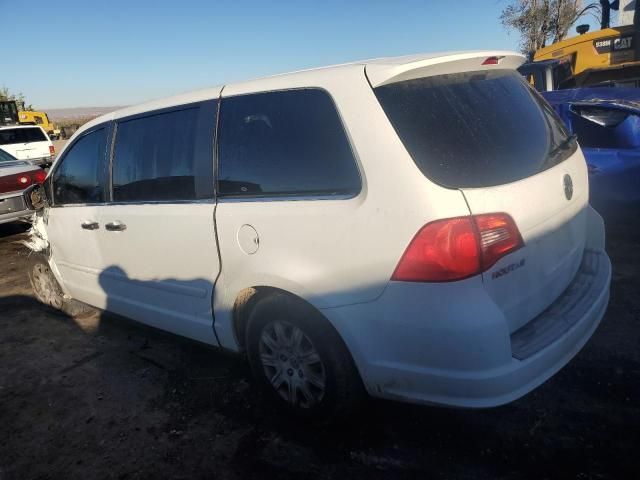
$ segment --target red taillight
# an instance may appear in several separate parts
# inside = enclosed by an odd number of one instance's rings
[[[24,189],[35,183],[43,183],[46,178],[46,174],[44,170],[38,169],[31,172],[17,174],[0,177],[0,194],[19,191]]]
[[[55,153],[55,147],[52,145],[49,146],[49,151],[51,155],[54,155]]]
[[[461,217],[432,222],[423,227],[417,234],[410,243],[393,273],[392,280],[434,282],[456,280],[470,276],[478,272],[480,265],[480,255],[476,232],[471,217]]]
[[[505,57],[503,56],[493,56],[486,58],[482,63],[482,65],[498,65],[500,61]]]
[[[42,184],[45,180],[47,175],[45,171],[41,169],[37,170],[32,173],[32,178],[35,184],[36,183]]]
[[[509,215],[502,213],[495,213],[439,220],[425,225],[417,234],[406,249],[391,278],[398,281],[427,282],[439,282],[459,280],[478,274],[488,269],[501,257],[521,247],[523,242],[517,227]]]

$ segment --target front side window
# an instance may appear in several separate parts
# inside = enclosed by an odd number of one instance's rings
[[[96,203],[105,202],[105,160],[107,128],[100,128],[83,136],[76,141],[65,154],[53,175],[53,197],[55,205]]]
[[[117,202],[161,201],[181,201],[211,198],[213,190],[213,160],[212,155],[213,133],[213,119],[209,119],[211,123],[211,130],[199,136],[199,123],[200,107],[196,106],[189,108],[170,111],[122,121],[117,124],[112,166],[113,184],[113,200]]]
[[[224,99],[221,106],[220,121],[218,187],[220,196],[327,195],[357,194],[361,186],[359,172],[349,143],[334,104],[327,92],[317,89],[302,89],[245,95]]]

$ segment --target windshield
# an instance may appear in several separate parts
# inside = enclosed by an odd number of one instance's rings
[[[38,126],[33,128],[13,128],[0,130],[0,145],[6,145],[20,143],[25,143],[47,141],[47,138],[43,131]]]
[[[409,80],[376,88],[375,93],[398,135],[423,174],[438,184],[452,188],[485,187],[508,183],[528,177],[558,164],[575,151],[577,144],[567,133],[563,125],[551,108],[527,83],[516,70],[497,70],[460,73]]]

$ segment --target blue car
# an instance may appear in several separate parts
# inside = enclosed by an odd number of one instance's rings
[[[587,161],[592,205],[597,209],[608,214],[619,211],[625,207],[635,207],[640,205],[640,88],[581,88],[546,92],[541,93],[561,117],[571,133],[576,135]]]

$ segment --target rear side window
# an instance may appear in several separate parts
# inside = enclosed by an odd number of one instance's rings
[[[325,195],[357,194],[360,189],[360,177],[352,151],[334,104],[327,92],[317,89],[303,89],[262,93],[233,97],[222,100],[220,125],[218,182],[219,194],[223,196]]]
[[[49,140],[40,128],[16,128],[14,129],[4,129],[0,130],[0,145],[6,145],[20,143],[25,143],[45,141]]]
[[[536,174],[561,162],[576,150],[576,143],[567,134],[563,125],[551,108],[526,82],[516,71],[498,70],[471,72],[436,76],[401,82],[375,88],[375,94],[400,138],[415,162],[424,174],[436,183],[450,188],[483,187],[509,183]]]
[[[100,128],[83,136],[75,142],[65,154],[60,164],[56,169],[53,176],[53,182],[54,204],[80,204],[105,202],[105,194],[104,182],[105,174],[105,158],[107,133],[106,128]]]
[[[117,202],[144,201],[181,201],[211,198],[213,194],[213,127],[215,123],[215,108],[210,108],[209,131],[203,131],[199,118],[202,112],[198,105],[188,108],[164,112],[119,122],[117,126],[112,166],[113,184],[113,200]]]

